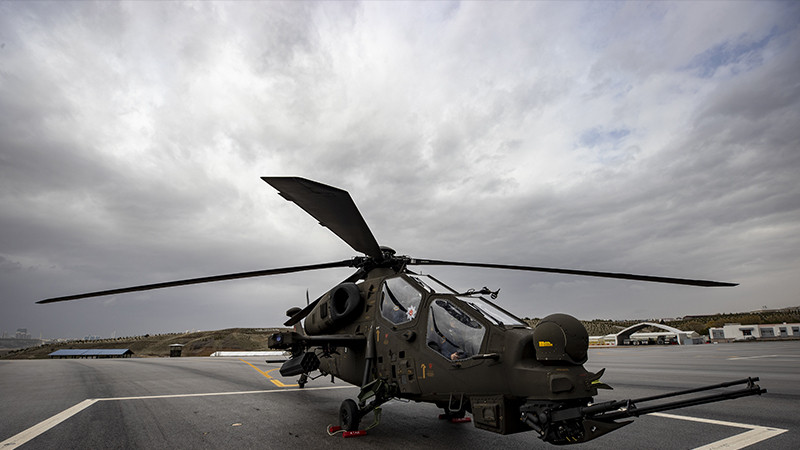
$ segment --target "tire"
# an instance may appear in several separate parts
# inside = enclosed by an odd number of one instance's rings
[[[339,413],[340,426],[347,431],[357,431],[360,422],[361,414],[356,402],[351,399],[345,399],[341,405]]]

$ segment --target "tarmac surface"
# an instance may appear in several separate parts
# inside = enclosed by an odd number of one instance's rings
[[[471,423],[457,424],[436,420],[440,410],[433,405],[395,401],[384,404],[381,425],[369,430],[366,436],[345,439],[340,435],[328,436],[327,425],[336,424],[340,402],[357,396],[357,388],[324,377],[311,382],[302,390],[293,385],[296,380],[280,378],[277,363],[266,364],[262,358],[242,358],[157,358],[0,361],[0,395],[3,418],[0,422],[0,449],[75,448],[328,448],[345,446],[351,448],[490,448],[557,448],[539,440],[533,432],[502,436],[475,428]],[[633,424],[577,447],[583,449],[658,449],[725,448],[784,449],[797,448],[800,437],[800,341],[591,349],[587,370],[607,369],[602,380],[616,389],[601,392],[594,401],[622,400],[756,376],[767,394],[681,409],[634,419]],[[363,418],[362,427],[371,424],[371,414]]]

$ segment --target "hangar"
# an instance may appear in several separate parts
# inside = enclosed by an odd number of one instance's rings
[[[684,331],[663,324],[647,322],[641,322],[614,334],[610,334],[603,336],[594,336],[590,337],[590,345],[596,345],[615,346],[649,344],[671,344],[676,343],[680,345],[696,344],[703,343],[703,339],[697,332],[691,331]],[[660,329],[665,331],[657,332],[642,333],[638,331],[651,327]]]

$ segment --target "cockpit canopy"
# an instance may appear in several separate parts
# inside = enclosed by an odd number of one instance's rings
[[[465,304],[492,323],[500,326],[527,327],[525,323],[516,317],[498,307],[484,298],[477,295],[467,295],[459,293],[430,276],[412,274],[414,275],[400,275],[386,280],[382,286],[381,313],[386,319],[395,324],[410,322],[417,315],[424,294],[440,294],[455,295],[457,299]]]
[[[424,275],[407,274],[386,279],[382,286],[380,307],[383,318],[396,325],[408,324],[417,317],[421,308],[427,308],[427,322],[426,345],[446,358],[452,360],[466,359],[480,352],[481,344],[486,334],[487,324],[503,327],[528,327],[525,323],[482,297],[475,295],[460,294],[432,277]],[[431,299],[426,304],[422,302],[427,298]]]

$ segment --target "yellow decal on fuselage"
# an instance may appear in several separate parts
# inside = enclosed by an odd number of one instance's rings
[[[541,347],[552,347],[553,345],[551,342],[547,341],[538,341],[538,346]]]

